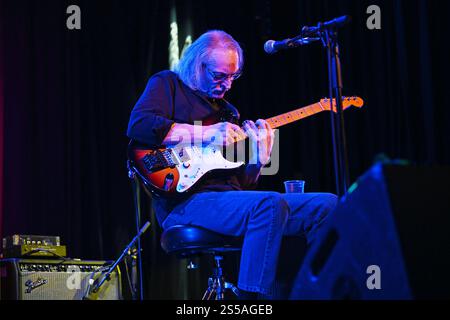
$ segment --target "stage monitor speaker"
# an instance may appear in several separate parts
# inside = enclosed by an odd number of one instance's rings
[[[341,200],[336,210],[332,212],[319,231],[317,239],[308,252],[299,274],[301,287],[293,289],[292,299],[362,299],[366,300],[403,299],[450,299],[450,168],[445,167],[435,168],[377,164],[357,180]]]
[[[68,260],[18,259],[6,259],[0,260],[1,288],[0,300],[82,300],[86,293],[89,283],[89,279],[97,280],[100,276],[99,269],[103,266],[112,264],[110,262],[102,261],[89,261],[69,259]],[[110,276],[110,280],[105,282],[100,289],[95,295],[88,295],[91,300],[122,300],[120,268],[116,268]]]

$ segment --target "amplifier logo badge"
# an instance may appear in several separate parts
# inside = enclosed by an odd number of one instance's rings
[[[35,289],[48,283],[48,280],[46,279],[39,278],[35,281],[29,280],[26,281],[25,285],[27,288],[25,292],[25,293],[29,294],[30,293]]]
[[[69,266],[67,270],[67,273],[71,275],[66,279],[66,285],[69,290],[80,290],[81,288],[81,272],[79,267],[77,266]]]

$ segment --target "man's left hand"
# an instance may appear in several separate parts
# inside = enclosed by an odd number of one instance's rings
[[[262,119],[259,119],[255,122],[249,120],[243,121],[243,127],[246,134],[248,135],[250,142],[251,153],[250,164],[256,164],[264,166],[270,161],[270,157],[272,150],[274,142],[274,131],[266,121]]]

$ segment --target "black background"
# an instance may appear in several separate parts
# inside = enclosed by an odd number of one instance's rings
[[[86,259],[115,259],[134,234],[134,213],[131,189],[126,170],[126,129],[130,112],[152,73],[168,68],[169,26],[176,8],[180,45],[189,33],[195,38],[209,29],[224,29],[243,46],[246,60],[243,77],[236,81],[227,99],[240,109],[243,119],[267,118],[317,101],[328,94],[326,50],[319,43],[269,56],[262,50],[265,40],[287,38],[298,34],[301,28],[345,14],[352,15],[353,21],[339,32],[344,89],[344,95],[358,95],[366,101],[362,109],[345,111],[345,117],[350,173],[352,181],[368,169],[381,153],[393,159],[405,159],[417,165],[450,164],[450,112],[446,104],[449,68],[448,53],[445,49],[449,7],[449,1],[401,0],[369,1],[362,0],[318,1],[148,1],[74,1],[2,1],[0,10],[4,92],[4,181],[3,236],[15,233],[60,235],[68,247],[70,256]],[[283,191],[283,180],[297,178],[306,179],[306,191],[335,191],[329,114],[323,113],[280,129],[280,169],[277,175],[262,178],[259,189]],[[184,263],[162,253],[159,247],[159,228],[154,221],[153,227],[145,236],[145,298],[182,298],[202,295],[204,271],[185,272]],[[381,8],[382,30],[368,30],[366,7],[375,3]],[[71,3],[81,7],[81,30],[68,30],[66,9]],[[236,262],[232,259],[231,280],[235,280]]]

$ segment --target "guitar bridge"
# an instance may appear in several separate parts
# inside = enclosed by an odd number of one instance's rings
[[[175,166],[176,164],[169,149],[166,149],[162,150],[157,150],[152,153],[149,153],[145,155],[142,159],[145,168],[150,172],[152,172]]]

